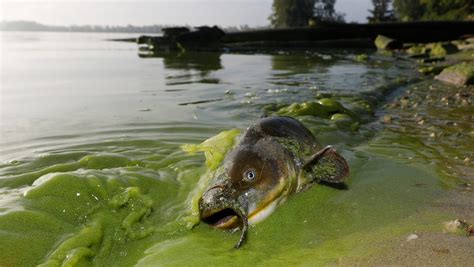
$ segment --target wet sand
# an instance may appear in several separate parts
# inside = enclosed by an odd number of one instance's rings
[[[474,222],[474,178],[473,147],[474,86],[470,86],[458,88],[446,85],[439,82],[429,80],[412,86],[402,94],[398,96],[390,103],[382,120],[389,130],[402,132],[415,138],[438,153],[439,159],[432,161],[448,178],[445,182],[448,189],[433,205],[434,212],[451,214],[452,220],[461,219],[471,226]],[[440,224],[440,230],[436,232],[419,232],[413,229],[413,233],[389,245],[387,249],[372,258],[356,261],[357,265],[389,266],[473,266],[474,236],[464,229],[459,229],[454,233],[448,230],[444,222]]]

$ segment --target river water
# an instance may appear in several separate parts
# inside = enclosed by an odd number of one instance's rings
[[[206,53],[139,57],[135,43],[112,42],[105,39],[134,36],[119,34],[3,32],[1,41],[0,146],[0,265],[10,266],[48,263],[55,267],[65,263],[73,265],[155,266],[264,264],[269,265],[303,264],[309,265],[351,261],[375,255],[387,244],[417,230],[430,230],[447,216],[430,210],[431,202],[442,193],[445,176],[430,164],[430,159],[418,156],[419,144],[399,133],[385,131],[377,116],[387,99],[405,87],[407,83],[418,77],[409,61],[378,54],[374,51],[330,50],[249,54],[228,54]],[[195,221],[190,205],[196,187],[206,172],[203,153],[189,154],[180,149],[183,144],[197,144],[225,130],[236,128],[243,130],[263,114],[284,105],[314,100],[319,97],[332,97],[349,109],[358,101],[369,99],[371,107],[356,124],[345,128],[326,117],[297,116],[322,142],[334,145],[349,162],[351,175],[345,190],[318,185],[305,192],[293,197],[265,221],[251,228],[247,244],[237,252],[231,249],[240,234],[219,231],[202,224],[190,228],[190,222]],[[359,53],[367,53],[370,60],[361,62],[353,59]]]

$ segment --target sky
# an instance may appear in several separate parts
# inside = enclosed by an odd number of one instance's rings
[[[271,12],[272,0],[120,0],[81,0],[0,0],[0,21],[23,20],[28,20],[50,25],[82,25],[86,24],[95,25],[149,25],[153,24],[176,25],[181,25],[185,24],[193,26],[204,25],[236,26],[244,25],[255,26],[264,26],[269,24],[268,17]],[[365,22],[368,15],[368,10],[371,6],[371,0],[336,0],[336,10],[346,14],[346,21]]]

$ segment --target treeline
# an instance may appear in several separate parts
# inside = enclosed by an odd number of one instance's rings
[[[161,33],[163,28],[176,26],[174,25],[158,25],[136,26],[132,25],[122,26],[112,26],[82,25],[60,26],[46,25],[31,21],[8,21],[4,22],[0,22],[0,31],[39,31],[62,32],[87,32],[122,33],[143,33],[156,34]],[[224,31],[232,32],[252,30],[255,29],[261,29],[265,27],[253,28],[246,25],[235,26],[223,28]]]
[[[370,10],[371,16],[367,17],[369,22],[405,21],[420,21],[443,20],[470,20],[474,19],[473,13],[474,3],[472,0],[392,0],[372,0],[374,9]]]
[[[344,22],[344,18],[345,14],[336,12],[335,9],[335,4],[336,0],[273,0],[272,13],[269,18],[271,25],[276,28],[293,27],[304,27],[309,25],[307,24],[317,23],[318,21],[335,22]]]
[[[31,21],[7,21],[3,22],[0,22],[0,30],[5,31],[40,31],[63,32],[95,32],[138,33],[160,33],[162,29],[167,26],[161,25],[137,26],[132,25],[122,26],[112,26],[82,25],[60,26],[46,25]]]
[[[372,0],[373,8],[369,10],[370,16],[366,18],[371,23],[398,21],[442,20],[474,20],[474,0]],[[322,22],[334,22],[339,23],[344,22],[344,18],[345,14],[337,12],[335,9],[336,0],[273,0],[272,13],[269,18],[271,25],[275,28],[312,26]]]
[[[394,12],[398,20],[405,21],[432,20],[474,20],[474,1],[470,0],[393,0],[393,6]]]

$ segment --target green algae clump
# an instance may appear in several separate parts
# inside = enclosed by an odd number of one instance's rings
[[[85,167],[89,169],[101,169],[117,167],[124,166],[134,166],[142,164],[138,161],[131,160],[130,158],[123,156],[111,154],[99,154],[97,155],[89,155],[82,158],[79,162],[81,166]]]
[[[440,73],[446,66],[440,65],[442,66],[428,66],[424,65],[426,66],[422,66],[419,68],[418,69],[419,72],[425,75],[436,75]]]
[[[344,111],[344,108],[341,103],[331,98],[323,98],[319,100],[318,99],[318,103],[322,105],[326,108],[327,111],[331,113]]]
[[[223,160],[227,152],[234,146],[236,137],[240,134],[240,130],[236,129],[231,129],[233,130],[224,131],[215,136],[212,137],[197,145],[193,144],[186,144],[181,147],[183,151],[190,153],[200,152],[204,152],[206,160],[207,167],[211,170],[215,170],[220,164]]]
[[[352,121],[352,119],[349,115],[345,114],[335,113],[337,114],[332,115],[331,118],[332,121],[344,121],[349,120],[347,121]]]
[[[418,45],[414,45],[407,49],[406,52],[411,55],[421,55],[428,54],[431,50],[432,49],[425,47],[427,46],[416,44]]]
[[[294,103],[288,106],[279,109],[276,113],[277,115],[286,116],[298,117],[299,116],[312,116],[325,118],[329,118],[331,114],[338,112],[344,112],[346,111],[342,104],[335,100],[331,98],[324,98],[317,101],[311,101],[300,103]]]
[[[224,158],[228,151],[237,143],[236,140],[241,133],[239,129],[232,129],[227,131],[223,131],[216,135],[209,138],[200,144],[197,145],[193,144],[186,144],[181,146],[182,150],[189,153],[204,152],[206,165],[208,169],[204,174],[202,174],[198,182],[188,196],[186,203],[190,203],[187,206],[187,212],[180,219],[181,223],[185,225],[186,228],[191,229],[199,223],[199,209],[198,205],[199,199],[205,188]]]
[[[358,62],[364,62],[368,61],[368,57],[369,58],[367,54],[359,54],[355,56],[354,55],[354,60]]]
[[[327,117],[328,113],[326,109],[319,103],[315,101],[299,103],[294,103],[286,107],[284,107],[280,109],[276,112],[277,115],[286,116],[290,116],[294,117],[301,116],[308,116]]]
[[[447,55],[458,51],[457,47],[455,45],[447,43],[435,43],[431,45],[431,49],[430,53],[432,56],[439,57],[445,56]]]
[[[134,178],[132,173],[124,169],[116,170],[88,170],[82,169],[74,172],[62,173],[51,173],[44,175],[38,179],[19,196],[18,201],[21,205],[0,215],[0,226],[3,232],[0,238],[4,243],[6,236],[17,235],[14,241],[9,246],[16,247],[32,244],[26,255],[7,255],[7,261],[14,265],[69,266],[80,266],[100,263],[118,247],[123,247],[135,241],[143,239],[154,233],[156,228],[149,219],[155,202],[152,195],[145,194],[144,190],[150,190],[150,185],[157,182],[153,177],[140,176],[140,180]]]
[[[94,255],[94,253],[89,247],[94,245],[98,245],[101,241],[103,237],[103,232],[101,223],[95,222],[89,226],[83,228],[78,234],[74,235],[68,239],[61,243],[59,247],[51,253],[48,259],[44,264],[38,265],[44,267],[55,266],[75,266],[83,258]]]

